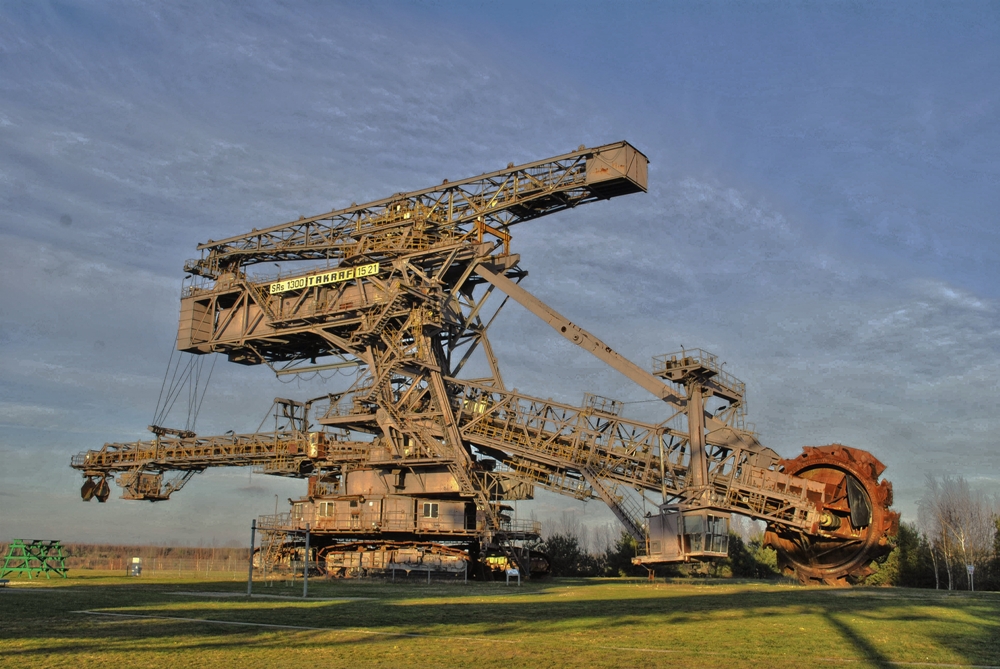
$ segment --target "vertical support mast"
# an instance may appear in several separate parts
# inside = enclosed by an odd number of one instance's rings
[[[689,378],[686,383],[687,393],[687,416],[689,432],[690,458],[690,480],[689,487],[695,491],[695,498],[703,498],[708,482],[708,476],[706,446],[705,421],[703,388],[699,378]]]

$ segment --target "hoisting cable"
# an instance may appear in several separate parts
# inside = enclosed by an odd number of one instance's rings
[[[177,350],[176,345],[177,341],[176,335],[174,344],[171,348],[171,350],[161,387],[151,424],[158,425],[163,416],[161,414],[161,409],[164,402],[164,391],[167,387],[167,378],[170,374],[171,367],[173,363],[174,354]],[[172,390],[176,374],[176,366],[174,369],[174,378],[171,378],[170,387]],[[170,391],[167,392],[169,397]]]
[[[165,373],[153,418],[152,425],[162,426],[183,390],[187,389],[187,413],[185,429],[193,432],[201,407],[203,403],[214,368],[216,360],[214,356],[203,386],[201,381],[205,359],[190,353],[187,357],[182,354],[175,357],[176,339]]]
[[[193,410],[193,414],[189,412],[189,421],[186,429],[194,432],[197,419],[208,389],[214,368],[218,358],[217,356],[213,356],[209,372],[204,385],[201,390],[201,397],[197,398],[198,383],[195,384],[195,391],[196,403]],[[200,377],[201,367],[199,367],[199,381]],[[201,364],[205,362],[202,359]]]
[[[171,381],[162,405],[158,407],[158,412],[155,417],[153,424],[162,426],[162,423],[169,414],[189,379],[191,375],[191,370],[196,361],[192,358],[189,358],[183,368],[181,368],[181,361],[184,356],[179,356],[174,365]]]

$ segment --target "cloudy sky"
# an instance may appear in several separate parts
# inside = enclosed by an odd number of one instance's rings
[[[1000,484],[998,385],[1000,377],[1000,9],[994,4],[476,2],[472,3],[63,3],[0,3],[0,537],[133,542],[243,542],[250,518],[303,491],[304,484],[234,470],[208,471],[166,503],[79,500],[80,476],[68,466],[71,455],[102,443],[146,437],[175,335],[182,266],[199,242],[564,152],[626,138],[650,157],[649,191],[531,222],[514,230],[530,291],[643,366],[657,353],[699,346],[717,353],[748,386],[749,409],[763,442],[788,457],[804,446],[839,442],[869,450],[886,463],[904,519],[913,520],[925,473],[962,475],[987,490]],[[495,325],[494,341],[508,384],[530,394],[578,403],[586,390],[632,402],[646,396],[512,304]],[[235,369],[222,360],[197,424],[201,433],[253,430],[276,395],[306,398],[337,388],[344,379],[280,384],[265,368]],[[604,508],[545,495],[532,508],[541,519],[569,513],[593,525],[611,518]],[[656,419],[658,407],[636,403],[632,416]]]

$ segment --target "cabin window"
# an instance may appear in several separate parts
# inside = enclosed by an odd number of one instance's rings
[[[708,532],[706,536],[706,550],[718,553],[728,553],[728,519],[724,517],[714,516],[709,515],[708,518]]]
[[[717,516],[708,514],[696,513],[683,516],[684,550],[689,553],[713,553],[723,555],[728,552],[728,543],[729,519],[724,516]]]
[[[698,553],[703,551],[703,541],[705,529],[705,517],[698,515],[688,515],[683,518],[683,523],[685,539],[685,549],[689,552]]]
[[[330,517],[334,515],[335,506],[335,502],[320,502],[318,508],[318,515],[321,517]]]
[[[425,502],[423,505],[423,518],[439,518],[439,504],[435,503]]]

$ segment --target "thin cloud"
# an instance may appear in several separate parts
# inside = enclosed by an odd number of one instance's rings
[[[799,13],[707,19],[695,11],[682,22],[672,20],[676,7],[648,8],[632,17],[574,11],[571,35],[558,8],[522,8],[533,20],[515,26],[489,6],[449,16],[358,6],[291,8],[262,4],[225,7],[79,6],[87,21],[52,7],[7,6],[0,16],[0,50],[6,63],[0,100],[0,284],[0,338],[0,448],[9,456],[0,487],[50,486],[55,474],[70,500],[80,484],[67,459],[78,450],[145,436],[175,335],[181,269],[199,242],[574,149],[625,138],[651,156],[649,193],[598,203],[516,227],[513,244],[531,274],[522,285],[640,365],[683,344],[713,349],[748,384],[750,412],[766,443],[789,457],[804,445],[839,441],[870,450],[889,465],[899,507],[912,512],[926,471],[975,475],[1000,486],[1000,464],[994,443],[998,340],[996,191],[998,93],[950,71],[979,76],[963,64],[970,39],[991,63],[998,60],[1000,40],[941,21],[934,31],[897,23],[879,50],[845,51],[833,27],[822,65],[814,63],[797,27],[823,18]],[[147,517],[148,540],[180,535],[204,505],[229,518],[270,511],[267,496],[302,494],[302,483],[218,472],[197,477],[167,505],[75,505],[6,492],[25,523],[57,523],[68,535],[84,524],[112,540]],[[566,342],[513,303],[490,330],[508,385],[536,395],[578,403],[585,391],[634,401],[645,397],[638,388]],[[198,423],[200,433],[254,430],[274,396],[310,397],[335,389],[345,381],[280,383],[264,370],[220,362]],[[578,46],[612,25],[633,38],[628,49],[582,54]],[[773,60],[746,60],[757,39],[776,46]],[[842,31],[879,34],[878,15],[859,27],[841,15]],[[42,447],[62,454],[41,470],[29,455]],[[545,495],[538,509],[578,508],[578,503]],[[554,47],[516,60],[540,34]],[[630,404],[635,416],[655,421],[662,408]],[[598,526],[609,518],[599,504],[583,507]],[[926,54],[955,54],[929,69]],[[263,501],[248,512],[247,495]]]

